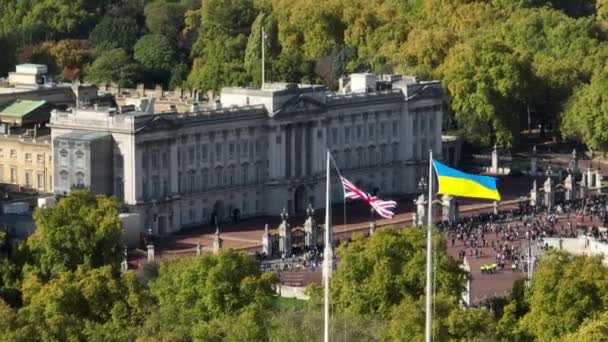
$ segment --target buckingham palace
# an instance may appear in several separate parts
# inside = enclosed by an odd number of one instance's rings
[[[394,75],[353,74],[336,93],[323,86],[286,83],[265,84],[262,89],[223,88],[218,100],[206,106],[193,105],[188,114],[174,111],[154,112],[154,98],[137,98],[118,108],[105,108],[81,105],[64,111],[53,111],[51,118],[54,170],[54,191],[62,195],[77,187],[88,188],[95,192],[116,195],[133,213],[139,213],[145,226],[155,234],[164,235],[185,227],[255,216],[279,214],[284,207],[290,212],[301,212],[310,204],[317,208],[324,206],[325,154],[329,148],[342,174],[363,189],[386,197],[416,192],[418,180],[425,170],[428,148],[442,152],[441,137],[444,94],[440,82],[422,82],[410,77]],[[336,179],[332,201],[342,202],[342,191]]]

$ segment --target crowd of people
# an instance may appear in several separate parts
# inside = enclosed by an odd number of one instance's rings
[[[453,248],[460,248],[458,253],[459,259],[484,257],[489,248],[499,270],[504,269],[507,264],[511,264],[511,269],[516,270],[520,268],[526,271],[530,249],[534,246],[543,247],[543,237],[576,237],[582,235],[590,236],[602,242],[608,242],[608,231],[598,226],[599,221],[604,227],[608,225],[608,196],[599,196],[591,198],[568,201],[560,201],[550,210],[542,206],[532,206],[527,203],[522,202],[519,206],[493,213],[483,213],[476,215],[464,217],[454,223],[442,222],[437,225]]]
[[[506,269],[527,271],[529,250],[535,246],[543,248],[543,237],[576,237],[582,235],[590,236],[602,242],[608,242],[608,231],[598,226],[599,222],[608,227],[608,196],[598,196],[591,198],[568,201],[557,201],[556,205],[550,210],[542,206],[534,206],[522,201],[518,206],[505,209],[492,213],[483,213],[461,217],[458,221],[451,223],[446,221],[436,224],[440,231],[444,234],[447,244],[453,248],[458,248],[458,255],[461,260],[491,256],[494,260],[489,264],[496,265],[492,272]],[[289,257],[282,255],[271,258],[262,253],[257,253],[256,256],[262,268],[280,271],[317,271],[321,267],[323,258],[323,246],[319,245],[314,248],[305,248],[302,253]],[[335,243],[348,243],[349,238]]]

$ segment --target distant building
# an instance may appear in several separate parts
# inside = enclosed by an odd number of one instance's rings
[[[53,191],[53,158],[52,154],[50,130],[44,126],[49,122],[51,110],[55,108],[66,108],[77,103],[90,104],[100,101],[97,95],[97,86],[85,84],[67,84],[54,82],[49,74],[46,66],[37,64],[22,64],[16,66],[16,70],[8,74],[8,79],[0,79],[0,183],[8,187],[8,191],[20,191],[49,193]]]
[[[80,185],[70,172],[78,169],[78,163],[91,163],[90,169],[107,168],[107,164],[99,165],[85,157],[96,153],[91,145],[86,149],[79,136],[95,132],[100,138],[110,135],[112,146],[112,189],[106,192],[116,195],[135,212],[140,214],[145,227],[160,235],[176,231],[185,226],[206,224],[252,216],[279,213],[285,207],[291,212],[302,212],[310,202],[316,209],[324,206],[325,151],[329,148],[342,173],[365,190],[390,196],[417,192],[418,179],[427,172],[427,150],[432,148],[440,159],[442,148],[441,129],[444,95],[440,82],[418,82],[414,79],[393,75],[380,78],[371,74],[355,74],[339,93],[332,93],[322,86],[285,83],[265,84],[263,89],[223,88],[220,100],[208,108],[197,108],[193,113],[155,112],[153,99],[141,98],[138,103],[116,108],[82,106],[65,111],[54,111],[51,116],[56,192],[68,192],[67,188]],[[105,177],[85,176],[84,186],[98,189],[96,182],[106,182]],[[342,202],[342,190],[334,178],[333,201]],[[87,160],[81,162],[78,153]]]
[[[97,98],[97,89],[96,85],[60,83],[54,82],[45,65],[33,64],[21,64],[16,66],[16,72],[10,72],[7,79],[0,79],[0,106],[16,100],[32,100],[36,101],[43,100],[50,104],[57,106],[66,106],[75,104],[76,102],[87,103],[93,103]]]
[[[49,120],[51,107],[46,101],[16,100],[4,106],[0,106],[0,183],[10,184],[9,190],[16,191],[41,192],[48,193],[52,191],[52,163],[50,131],[46,128],[38,128]]]

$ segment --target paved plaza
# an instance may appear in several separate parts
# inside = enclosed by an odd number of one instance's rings
[[[455,258],[459,258],[459,251],[465,250],[471,270],[472,281],[471,286],[471,300],[475,304],[491,297],[504,295],[510,292],[515,281],[525,276],[520,267],[513,271],[508,261],[503,269],[491,274],[481,274],[482,265],[496,262],[491,246],[492,241],[498,244],[498,235],[486,233],[487,246],[477,248],[482,256],[470,257],[470,248],[465,247],[463,241],[456,240],[453,247],[450,237],[446,235],[447,249],[448,253]],[[231,248],[243,250],[252,253],[261,252],[264,227],[267,223],[271,232],[276,231],[280,223],[280,217],[261,217],[244,220],[238,223],[221,224],[219,228],[223,242],[223,248]],[[212,251],[215,230],[215,226],[205,225],[185,230],[159,242],[156,248],[156,255],[162,258],[167,258],[191,255],[195,255],[197,245],[202,246],[203,251]],[[359,202],[346,204],[346,217],[344,206],[333,206],[332,211],[332,219],[334,230],[334,240],[346,240],[354,233],[368,233],[371,216],[368,204]],[[546,177],[542,176],[537,177],[522,176],[518,177],[499,177],[498,185],[502,198],[500,210],[516,207],[523,196],[528,196],[534,179],[540,186]],[[311,283],[321,283],[321,274],[319,266],[314,271],[298,266],[298,259],[286,259],[291,266],[290,271],[279,272],[282,284],[294,286],[305,286]],[[398,204],[395,216],[391,220],[381,219],[376,221],[378,227],[392,225],[400,228],[411,227],[415,196],[404,196],[396,199]],[[472,216],[493,211],[493,203],[489,201],[466,199],[458,199],[460,217]],[[519,224],[519,238],[509,243],[521,249],[528,248],[523,225]],[[290,216],[289,222],[293,227],[302,226],[306,218],[304,214]],[[314,216],[318,223],[323,224],[324,211],[317,211]],[[441,220],[441,209],[436,209],[434,213],[435,222]],[[588,161],[581,161],[580,168],[590,165]],[[563,218],[558,222],[563,225],[567,219]],[[555,160],[567,160],[565,155]],[[278,264],[274,263],[272,267],[276,269]],[[573,216],[569,220],[575,224]]]

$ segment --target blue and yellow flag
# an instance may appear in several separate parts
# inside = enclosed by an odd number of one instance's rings
[[[457,196],[489,199],[499,201],[501,198],[496,185],[496,179],[492,177],[468,174],[449,167],[437,161],[433,160],[433,164],[438,180],[439,187],[437,193]]]

